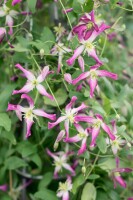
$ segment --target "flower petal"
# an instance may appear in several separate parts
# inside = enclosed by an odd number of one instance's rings
[[[98,57],[96,53],[96,50],[94,48],[88,51],[86,52],[88,52],[88,56],[92,57],[98,64],[102,65],[102,62]]]
[[[67,73],[63,75],[65,76],[64,77],[65,81],[66,81],[70,84],[72,84],[72,79],[71,74]]]
[[[40,83],[44,81],[46,77],[49,73],[49,66],[45,66],[42,71],[40,75],[37,77],[37,81]]]
[[[80,67],[82,71],[83,73],[84,71],[84,64],[85,66],[84,60],[82,56],[79,56],[78,58],[78,62]]]
[[[28,102],[31,108],[32,107],[33,109],[34,105],[34,102],[32,98],[26,94],[22,94],[21,97],[21,99],[26,99]]]
[[[82,140],[81,148],[79,149],[78,154],[79,155],[83,154],[86,150],[87,147],[86,142],[86,138]]]
[[[94,92],[97,85],[97,79],[95,78],[90,78],[88,82],[89,82],[90,88],[90,98],[93,98]]]
[[[80,56],[80,53],[81,55],[84,49],[84,45],[82,45],[78,47],[74,52],[73,56],[66,61],[69,66],[73,65],[77,57]]]
[[[121,176],[114,176],[115,179],[119,184],[120,185],[124,188],[126,188],[126,186],[127,186],[125,181],[123,180]]]
[[[104,123],[102,121],[101,127],[102,125],[103,130],[108,134],[111,140],[115,140],[116,139],[115,134],[114,136],[109,127],[110,126],[108,126]]]
[[[46,150],[47,154],[55,160],[57,160],[59,158],[47,148]]]
[[[55,143],[57,143],[61,141],[65,135],[65,130],[61,130],[58,135],[56,139]]]
[[[71,99],[70,103],[65,107],[65,111],[68,112],[71,110],[73,105],[77,99],[76,95],[75,97],[74,95]]]
[[[45,86],[43,86],[40,84],[39,83],[36,87],[40,94],[41,94],[48,97],[49,99],[54,100],[53,96],[48,93],[44,87]]]
[[[33,81],[35,78],[35,76],[33,75],[34,74],[29,71],[23,68],[20,64],[16,64],[15,67],[21,70],[24,74],[28,80]]]
[[[69,200],[69,192],[67,191],[65,191],[63,195],[63,196],[62,200]]]
[[[61,116],[63,117],[59,117],[57,121],[52,123],[50,121],[48,124],[48,129],[50,129],[57,125],[61,122],[65,120],[66,118],[66,116]]]
[[[79,121],[84,122],[86,122],[91,123],[91,124],[95,122],[95,118],[90,116],[80,115],[76,115],[75,118],[74,118],[76,123],[81,122]]]
[[[23,86],[24,87],[19,90],[14,90],[12,93],[12,95],[17,94],[23,93],[27,93],[31,91],[32,89],[33,91],[34,85],[31,83],[27,83]]]
[[[26,130],[27,128],[26,133],[26,138],[28,138],[31,134],[31,127],[34,122],[31,120],[26,118],[25,120],[27,125],[27,126]]]
[[[88,108],[88,106],[86,106],[83,102],[79,107],[75,108],[72,109],[72,113],[74,114],[86,108]]]
[[[10,29],[8,33],[10,35],[14,34],[13,33],[13,27],[12,29],[13,23],[13,18],[9,15],[7,15],[6,18],[6,23],[9,27]]]
[[[71,84],[75,85],[80,81],[86,79],[90,74],[90,72],[85,72],[81,74],[71,82],[73,83]]]
[[[49,114],[40,109],[37,109],[33,110],[33,112],[35,115],[44,117],[52,120],[56,120],[56,114]]]
[[[65,125],[66,137],[67,139],[69,136],[69,120],[67,120],[69,119],[65,120],[64,127]]]
[[[96,139],[100,131],[100,126],[98,127],[94,127],[92,130],[92,134],[91,132],[92,136],[90,147],[94,147],[96,142]]]
[[[80,141],[81,140],[78,135],[75,136],[70,138],[70,137],[64,139],[65,143],[66,142],[74,143],[73,142],[75,143]]]
[[[69,164],[65,163],[63,163],[63,167],[72,173],[72,175],[75,175],[75,172]]]
[[[14,6],[22,1],[23,0],[13,0],[12,2],[12,6]]]
[[[113,79],[116,80],[118,79],[118,75],[111,72],[109,72],[105,70],[97,70],[97,72],[98,76],[103,77],[108,77]]]
[[[6,15],[5,11],[1,9],[0,10],[0,17],[2,17]]]

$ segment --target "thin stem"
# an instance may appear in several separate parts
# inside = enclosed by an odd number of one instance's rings
[[[104,52],[106,46],[107,40],[107,33],[105,36],[104,44],[102,49],[100,57],[101,56],[102,56]]]
[[[72,30],[72,25],[67,13],[65,13],[67,17],[69,24]],[[59,0],[61,5],[64,10],[65,10],[65,8],[61,0]]]
[[[10,192],[12,192],[13,186],[12,173],[11,169],[10,171],[9,169],[9,180]]]

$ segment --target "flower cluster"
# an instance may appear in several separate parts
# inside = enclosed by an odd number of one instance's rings
[[[96,93],[95,91],[98,87],[98,82],[101,77],[106,77],[114,80],[118,80],[118,75],[112,72],[103,69],[104,65],[104,62],[99,53],[97,46],[97,39],[102,33],[107,35],[106,31],[110,28],[104,21],[96,19],[94,9],[90,13],[86,13],[80,17],[78,24],[73,27],[67,39],[68,44],[70,44],[75,36],[77,39],[77,48],[73,50],[69,45],[67,46],[63,41],[63,36],[68,33],[60,24],[53,29],[56,34],[56,42],[50,50],[50,55],[58,57],[58,66],[56,72],[50,71],[51,67],[47,65],[42,69],[40,66],[40,72],[38,73],[21,66],[18,62],[14,67],[22,72],[21,77],[26,78],[26,82],[21,88],[13,90],[12,95],[21,95],[21,102],[17,104],[8,103],[7,111],[15,111],[16,114],[20,121],[24,120],[26,124],[26,139],[31,135],[31,128],[38,116],[51,120],[48,124],[48,129],[56,128],[58,135],[54,144],[54,150],[56,151],[61,141],[65,143],[67,147],[64,151],[55,152],[53,153],[50,149],[46,148],[47,155],[49,155],[54,161],[54,178],[58,180],[61,176],[61,173],[65,171],[65,177],[66,181],[62,184],[60,181],[57,196],[62,198],[62,200],[69,200],[69,193],[72,189],[72,179],[76,174],[76,169],[79,160],[74,158],[75,152],[69,149],[73,144],[78,146],[77,156],[84,154],[88,149],[93,150],[97,145],[97,140],[102,131],[105,136],[106,133],[105,143],[110,146],[116,160],[116,168],[111,171],[111,176],[114,182],[114,188],[116,188],[116,182],[123,187],[126,187],[126,183],[121,176],[121,173],[126,172],[131,172],[131,168],[120,168],[117,154],[121,147],[127,142],[117,133],[116,120],[114,119],[110,122],[107,117],[93,111],[86,102],[78,102],[78,96],[74,95],[68,95],[71,97],[64,109],[60,109],[61,113],[58,113],[58,118],[53,114],[45,112],[42,108],[40,109],[36,108],[36,98],[31,98],[30,93],[34,90],[42,96],[47,98],[51,101],[57,101],[50,88],[50,94],[44,84],[48,85],[46,79],[50,74],[59,75],[61,74],[66,87],[71,85],[76,90],[80,92],[83,89],[89,85],[89,100],[93,100],[96,101]],[[5,0],[3,5],[0,9],[0,17],[5,17],[5,24],[9,28],[8,35],[12,35],[13,31],[14,19],[20,14],[31,14],[26,12],[19,12],[15,10],[14,6],[23,0],[13,0],[12,3],[13,9],[8,8],[6,0]],[[0,44],[3,40],[5,36],[8,42],[6,28],[0,26]],[[75,71],[75,62],[78,61],[79,70],[80,74],[76,77],[69,71]],[[85,64],[85,59],[89,57],[91,57],[93,64],[88,68]],[[74,8],[63,10],[63,13],[72,12]],[[67,68],[64,74],[62,71],[64,63]],[[1,184],[0,189],[2,190],[6,190],[6,186]],[[73,158],[73,165],[69,163]],[[25,104],[25,99],[29,105]],[[41,53],[45,55],[45,51]],[[39,66],[37,62],[35,63]]]

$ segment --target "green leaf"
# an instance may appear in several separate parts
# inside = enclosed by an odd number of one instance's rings
[[[54,94],[57,101],[59,105],[59,106],[64,104],[66,101],[68,97],[66,90],[65,90],[62,88],[61,88],[57,90]],[[50,105],[56,107],[57,107],[57,105],[55,101],[51,101],[49,98],[45,97],[44,98],[44,102],[46,105]]]
[[[28,157],[28,156],[37,152],[37,147],[28,141],[23,141],[19,143],[16,149],[22,156],[23,158]]]
[[[75,194],[76,194],[78,187],[82,185],[85,181],[85,176],[84,178],[83,174],[80,174],[80,175],[76,177],[73,183],[72,191],[74,195]]]
[[[96,190],[95,186],[91,183],[87,183],[84,187],[82,193],[81,200],[95,200],[96,198]]]
[[[14,145],[16,145],[16,139],[13,133],[14,132],[10,132],[2,131],[0,135],[0,137],[4,138],[8,140]]]
[[[55,37],[51,30],[47,27],[44,27],[42,33],[41,32],[41,36],[40,40],[43,42],[45,42],[45,44],[49,46],[50,49],[54,44],[55,42]]]
[[[52,191],[45,188],[41,191],[39,191],[34,194],[35,195],[33,196],[39,200],[58,200],[57,196],[56,198],[56,193]]]
[[[27,0],[27,3],[30,10],[34,13],[35,12],[37,0]]]
[[[93,180],[100,178],[100,176],[96,174],[91,174],[88,178],[88,179]]]
[[[88,12],[87,13],[93,10],[94,2],[93,0],[87,0],[83,6],[84,12]]]
[[[5,113],[0,113],[0,126],[4,127],[6,129],[4,130],[10,131],[11,129],[11,120],[7,114]]]
[[[12,157],[7,158],[5,162],[5,167],[10,170],[13,170],[18,168],[27,166],[27,163],[23,160],[15,156],[10,156]]]
[[[48,186],[52,180],[53,178],[53,173],[51,172],[47,172],[49,173],[44,174],[43,178],[40,182],[38,188],[39,186],[39,190],[41,190]]]
[[[33,154],[28,157],[28,158],[37,165],[40,170],[42,167],[42,161],[39,155],[37,154]]]
[[[99,149],[102,153],[106,153],[107,149],[107,145],[104,137],[102,134],[103,133],[100,133],[96,141],[97,145]]]
[[[93,10],[94,1],[92,0],[74,0],[72,6],[74,10],[74,12],[78,13],[82,13],[89,12]]]

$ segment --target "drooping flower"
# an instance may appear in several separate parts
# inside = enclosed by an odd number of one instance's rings
[[[103,119],[103,117],[99,114],[95,114],[96,118],[90,118],[92,117],[88,118],[87,116],[82,116],[82,119],[81,117],[80,119],[81,116],[76,116],[76,119],[74,119],[78,122],[79,121],[89,122],[88,123],[92,124],[92,127],[90,135],[92,136],[90,147],[94,147],[96,143],[96,140],[100,132],[100,128],[102,128],[108,135],[111,140],[115,140],[116,137],[115,136],[112,132],[109,126],[107,125],[106,124]]]
[[[109,28],[110,28],[110,27],[103,23],[102,23],[100,27],[99,26],[99,31],[96,31],[94,30],[90,37],[86,40],[84,40],[81,36],[80,43],[81,44],[75,51],[74,49],[74,53],[73,56],[66,61],[69,66],[73,65],[76,59],[83,53],[85,54],[86,52],[88,55],[88,56],[92,57],[95,61],[101,65],[102,65],[102,63],[98,57],[96,53],[95,46],[94,42],[93,42],[96,38],[98,36],[104,31]]]
[[[73,11],[73,8],[70,8],[63,10],[64,15],[65,14]]]
[[[53,158],[54,160],[55,169],[54,172],[54,178],[58,178],[58,173],[62,171],[62,167],[63,168],[69,171],[73,177],[75,175],[75,171],[74,170],[70,165],[70,164],[67,163],[70,155],[73,155],[73,153],[69,151],[67,152],[62,151],[54,153],[52,153],[48,148],[47,150],[47,154]]]
[[[11,35],[13,34],[13,27],[12,29],[14,22],[13,18],[15,18],[18,14],[18,12],[14,10],[10,10],[9,6],[8,8],[4,3],[2,7],[0,7],[0,17],[4,17],[5,15],[6,19],[6,22],[5,22],[7,26],[8,24],[9,30],[8,34]]]
[[[54,55],[58,55],[58,66],[57,73],[59,73],[61,68],[63,65],[62,63],[63,55],[67,53],[72,51],[72,50],[64,46],[64,44],[59,42],[59,43],[54,46],[51,50],[51,54]]]
[[[8,184],[3,184],[5,185],[0,185],[0,190],[5,191],[7,191],[8,186],[6,185]]]
[[[121,148],[121,146],[122,146],[127,142],[123,139],[121,139],[120,135],[117,135],[116,122],[117,121],[113,120],[111,122],[113,128],[112,131],[116,138],[115,137],[115,141],[114,139],[113,141],[108,138],[106,138],[106,143],[111,145],[112,151],[114,155],[117,155],[118,150],[122,149]]]
[[[114,79],[112,80],[117,80],[118,77],[116,76],[118,75],[111,72],[109,72],[105,70],[99,70],[99,65],[95,65],[91,67],[90,70],[91,71],[85,72],[79,75],[79,77],[78,77],[72,81],[72,84],[75,85],[82,80],[87,80],[85,81],[89,84],[90,88],[90,98],[92,98],[96,87],[97,85],[97,78],[100,77],[108,77]]]
[[[0,27],[0,44],[2,42],[6,34],[6,29],[2,27]]]
[[[70,137],[66,139],[65,138],[65,142],[69,142],[74,143],[81,141],[81,146],[78,152],[78,155],[83,154],[86,150],[87,145],[86,144],[88,135],[89,135],[88,129],[86,129],[84,130],[81,125],[77,124],[74,124],[78,132],[78,134],[77,135],[70,138]]]
[[[13,0],[12,2],[12,6],[14,6],[19,3],[23,1],[21,0]]]
[[[125,182],[121,176],[121,173],[125,173],[123,172],[128,173],[129,173],[133,171],[133,169],[129,168],[119,168],[119,159],[117,159],[117,161],[116,165],[117,165],[115,169],[112,170],[112,178],[114,182],[114,188],[116,188],[117,184],[118,183],[121,187],[126,188],[127,186],[126,182]]]
[[[71,177],[68,177],[65,183],[60,182],[59,185],[58,192],[57,193],[57,197],[62,197],[62,200],[69,200],[69,192],[71,191],[72,187],[72,182]]]
[[[69,125],[72,124],[76,123],[76,116],[78,116],[78,112],[83,110],[84,109],[88,107],[83,103],[81,104],[82,105],[76,108],[72,108],[73,105],[77,99],[77,97],[75,96],[73,96],[70,102],[66,107],[65,109],[65,113],[63,113],[64,116],[59,117],[56,122],[51,123],[50,121],[48,124],[48,129],[50,129],[54,127],[60,123],[64,121],[64,123],[66,134],[66,138],[68,138],[69,134]],[[79,121],[82,120],[82,116],[81,115],[78,119]],[[92,118],[88,116],[87,118],[89,121],[89,118]]]
[[[72,33],[77,34],[79,39],[81,40],[83,38],[85,40],[87,40],[92,34],[94,30],[97,31],[99,31],[99,28],[97,24],[96,23],[94,14],[94,10],[92,11],[88,14],[89,13],[85,13],[85,15],[80,18],[79,23],[79,24],[74,27],[72,31]]]
[[[24,115],[24,119],[26,123],[27,127],[26,134],[26,138],[30,136],[31,134],[31,126],[33,125],[34,121],[33,119],[38,117],[36,116],[39,116],[53,120],[57,119],[56,118],[56,114],[49,114],[45,112],[41,109],[34,109],[34,103],[33,99],[26,94],[22,94],[21,97],[21,99],[26,99],[28,101],[29,105],[29,107],[22,107],[21,105],[17,105],[11,104],[9,102],[8,106],[7,111],[12,111],[13,109],[16,113],[16,114],[21,121],[22,121],[22,115]]]
[[[23,93],[27,93],[31,91],[35,88],[36,88],[41,95],[46,96],[52,100],[53,100],[53,96],[49,94],[41,83],[42,83],[51,72],[49,71],[49,67],[47,66],[44,67],[42,71],[39,75],[38,77],[34,77],[36,76],[31,72],[23,68],[20,64],[16,64],[15,67],[19,69],[23,72],[25,77],[27,78],[27,82],[26,83],[23,87],[22,89],[18,90],[14,90],[12,94],[14,95],[15,94]]]

